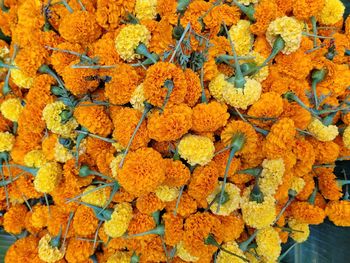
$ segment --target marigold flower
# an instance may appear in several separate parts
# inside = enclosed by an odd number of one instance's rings
[[[38,204],[33,207],[33,212],[31,216],[31,222],[34,227],[40,228],[44,228],[47,224],[48,219],[49,219],[48,207],[43,205]]]
[[[253,79],[246,77],[245,78],[246,82],[244,86],[244,88],[236,88],[233,84],[225,86],[223,90],[223,97],[226,102],[227,103],[234,107],[240,108],[245,110],[249,106],[256,102],[260,97],[262,89],[261,84],[257,81]]]
[[[147,127],[150,138],[160,142],[165,141],[169,141],[176,140],[180,138],[187,133],[192,126],[192,109],[185,104],[175,105],[166,107],[164,111],[162,112],[155,110],[149,115],[147,123]]]
[[[29,89],[32,87],[34,80],[34,78],[33,78],[25,73],[25,72],[19,69],[11,69],[11,78],[13,81],[17,86],[22,88]]]
[[[251,27],[252,32],[257,35],[261,35],[265,34],[270,22],[275,19],[279,16],[278,7],[276,1],[262,0],[260,0],[258,4],[255,7],[254,17],[256,21]]]
[[[70,118],[67,122],[63,123],[60,115],[64,110],[68,110],[68,108],[64,103],[60,101],[55,101],[57,102],[50,103],[46,105],[42,113],[43,120],[45,120],[47,128],[53,132],[58,134],[64,137],[73,137],[74,135],[74,130],[78,127],[78,123],[77,122],[74,118]]]
[[[324,0],[324,5],[322,9],[317,15],[319,22],[325,25],[332,25],[336,23],[340,20],[342,19],[345,9],[345,7],[343,3],[339,0]]]
[[[188,134],[181,139],[178,145],[178,151],[181,157],[185,159],[190,165],[194,165],[198,164],[203,166],[210,162],[214,155],[215,148],[213,142],[209,138],[201,136],[196,135]]]
[[[8,263],[13,263],[17,262],[21,259],[21,262],[39,262],[41,261],[38,255],[38,243],[39,239],[36,237],[32,235],[19,239],[12,244],[6,253],[5,258],[5,262]]]
[[[15,98],[11,98],[2,102],[0,106],[0,110],[3,116],[8,119],[14,122],[17,122],[22,111],[23,107],[21,104],[21,103],[20,99]]]
[[[300,0],[302,1],[297,1],[293,2],[293,13],[296,18],[302,20],[307,20],[311,17],[313,16],[317,16],[322,9],[323,9],[325,4],[325,0],[317,1],[319,0]]]
[[[273,262],[277,261],[278,258],[281,252],[281,241],[278,232],[272,227],[266,227],[268,228],[260,229],[257,233],[256,239],[257,247],[257,253],[263,258],[267,261]]]
[[[72,238],[68,240],[65,258],[68,262],[76,263],[83,262],[88,262],[91,255],[94,254],[93,243],[88,241],[81,240],[74,238]]]
[[[64,248],[62,249],[57,248],[59,247],[53,247],[50,243],[52,239],[52,238],[49,234],[45,234],[39,241],[38,248],[38,254],[40,259],[46,262],[54,262],[58,261],[63,258],[65,253]]]
[[[269,160],[265,159],[262,164],[263,169],[259,178],[259,186],[264,195],[274,195],[278,187],[282,182],[283,177],[285,170],[283,159],[281,159]]]
[[[120,143],[123,148],[126,148],[133,133],[139,122],[141,118],[142,114],[141,112],[135,109],[125,107],[116,113],[112,120],[115,128],[113,132],[113,137]],[[149,135],[147,128],[147,123],[148,122],[144,121],[139,128],[134,138],[130,147],[131,150],[135,150],[141,147],[145,147],[150,140]]]
[[[76,56],[75,55],[64,52],[54,50],[51,55],[50,57],[50,61],[54,69],[61,75],[63,72],[65,67],[66,67],[76,60]],[[56,48],[62,50],[67,50],[79,53],[83,53],[83,49],[79,44],[75,43],[73,44],[69,42],[64,42],[57,45]]]
[[[332,201],[328,203],[325,210],[326,214],[328,217],[335,225],[340,226],[350,226],[350,220],[349,222],[350,214],[350,202],[346,200],[342,200],[338,201]]]
[[[296,127],[302,130],[305,130],[309,124],[312,118],[310,112],[303,108],[301,106],[294,102],[288,102],[288,100],[283,100],[283,112],[281,116],[287,118],[289,118],[293,120]]]
[[[84,195],[81,198],[82,201],[86,203],[100,207],[104,207],[107,203],[108,199],[108,195],[106,189],[106,188],[99,189],[94,191],[95,188],[96,190],[96,186],[92,185],[89,185],[83,192]]]
[[[331,141],[335,139],[335,137],[339,134],[338,129],[339,128],[335,125],[329,125],[327,126],[322,123],[319,119],[314,118],[308,126],[307,129],[319,140],[323,142]]]
[[[129,224],[128,231],[128,235],[132,235],[145,232],[153,229],[157,226],[156,225],[154,218],[150,215],[143,214],[139,212],[135,212]],[[150,241],[156,236],[153,234],[148,234],[150,235],[146,235],[137,237],[133,237],[134,242],[137,241]]]
[[[152,19],[156,16],[157,12],[157,0],[136,0],[135,8],[134,10],[136,14],[136,17],[141,20],[146,19]]]
[[[40,167],[38,171],[34,181],[34,188],[39,192],[45,193],[49,193],[55,189],[55,187],[57,187],[60,182],[62,175],[62,170],[61,166],[57,163],[49,162]]]
[[[107,73],[112,78],[109,82],[105,84],[105,94],[111,103],[120,105],[128,103],[131,100],[133,92],[134,92],[138,84],[139,80],[139,76],[132,66],[126,64],[120,64],[117,68],[112,70]]]
[[[181,241],[177,244],[176,249],[176,255],[184,261],[187,262],[197,262],[199,259],[199,257],[194,256],[189,253],[186,249],[183,242]]]
[[[226,252],[221,250],[218,254],[217,258],[217,262],[220,263],[224,263],[228,262],[239,263],[246,262],[236,256],[230,254]],[[239,247],[237,243],[238,242],[232,241],[225,243],[222,246],[222,248],[244,258],[245,258],[245,256],[243,252]]]
[[[174,246],[181,241],[183,233],[183,221],[182,217],[178,215],[174,215],[173,213],[166,213],[161,217],[164,221],[165,233],[164,240],[167,245]]]
[[[297,202],[292,203],[290,207],[291,216],[295,219],[302,223],[313,224],[317,225],[323,222],[325,217],[325,211],[322,209],[307,202],[301,202],[297,201]]]
[[[145,98],[143,87],[143,84],[141,84],[137,86],[133,92],[130,99],[130,102],[134,109],[136,109],[142,112],[144,111],[144,103],[146,99]]]
[[[186,184],[190,178],[191,174],[189,169],[179,160],[165,159],[166,163],[166,171],[165,175],[166,179],[164,180],[163,184],[174,187],[180,187]]]
[[[235,185],[231,183],[226,183],[224,192],[225,198],[224,196],[224,201],[220,206],[220,210],[218,213],[217,210],[219,201],[218,197],[221,191],[223,183],[219,182],[218,186],[215,189],[206,199],[209,205],[213,202],[215,202],[211,205],[210,210],[215,214],[222,215],[226,216],[230,214],[234,211],[238,209],[240,205],[240,189]]]
[[[171,212],[174,213],[175,209],[177,213],[177,214],[185,218],[186,218],[190,215],[196,212],[197,208],[197,203],[187,192],[183,192],[182,197],[181,195],[180,201],[177,207],[177,210],[176,210],[177,199],[171,202],[169,202],[166,204],[166,208],[167,212]]]
[[[293,168],[293,171],[296,176],[302,176],[310,172],[315,161],[315,153],[312,144],[307,141],[307,140],[306,140],[301,139],[297,140],[294,148],[293,149],[293,153],[295,154],[296,158],[296,162]]]
[[[29,152],[24,156],[24,164],[29,167],[39,168],[44,165],[47,161],[47,160],[43,151],[41,150],[33,150]]]
[[[227,111],[227,106],[216,101],[212,101],[207,104],[202,103],[197,105],[193,108],[193,112],[192,119],[193,123],[192,130],[196,132],[214,132],[220,128],[225,126],[229,117],[229,113]]]
[[[293,219],[292,219],[288,221],[288,224],[291,229],[292,229],[291,238],[296,241],[296,242],[301,243],[307,240],[310,234],[309,224],[298,222],[297,220]],[[298,231],[293,231],[293,230],[297,230]]]
[[[244,229],[244,222],[240,215],[230,214],[232,215],[224,216],[217,216],[219,219],[221,223],[223,229],[225,229],[222,236],[223,240],[223,242],[230,242],[230,241],[238,239],[241,235]]]
[[[0,132],[0,152],[10,152],[12,149],[15,142],[15,138],[14,135],[8,132]]]
[[[131,256],[132,256],[130,252],[117,251],[111,256],[110,256],[106,262],[107,263],[129,263],[131,260]]]
[[[186,80],[187,88],[187,92],[184,101],[188,106],[193,107],[197,102],[201,95],[202,90],[199,77],[197,73],[196,73],[190,69],[185,69],[184,74]]]
[[[254,57],[253,59],[244,61],[247,63],[252,62],[258,65],[259,65],[263,64],[266,59],[265,55],[263,55],[256,51],[257,49],[256,47],[255,50],[250,52],[248,55]],[[251,76],[252,78],[253,79],[259,82],[261,82],[265,80],[268,77],[269,73],[269,68],[270,67],[266,66],[262,68],[260,68],[258,72]]]
[[[102,32],[101,27],[97,23],[95,15],[93,13],[86,11],[75,11],[67,15],[62,18],[59,28],[60,35],[66,40],[72,43],[77,43],[86,45],[93,42],[98,39]]]
[[[137,24],[130,24],[121,29],[115,40],[115,46],[118,53],[123,60],[130,61],[136,58],[140,58],[142,56],[135,53],[135,49],[141,44],[148,46],[149,41],[151,37],[151,35],[146,26]]]
[[[284,16],[285,17],[278,18],[270,23],[268,28],[266,32],[266,38],[272,47],[277,37],[280,36],[284,41],[285,45],[281,52],[287,55],[296,51],[300,46],[301,41],[302,37],[303,24],[299,21],[292,17]]]
[[[131,152],[127,155],[123,166],[120,170],[117,177],[120,184],[127,191],[134,194],[136,196],[140,196],[148,193],[153,191],[164,181],[165,177],[165,163],[160,154],[151,148],[141,148],[133,152]]]
[[[74,116],[79,124],[88,129],[92,133],[99,135],[103,137],[107,137],[112,131],[113,125],[110,119],[103,106],[83,106],[90,103],[86,102],[75,108],[74,112]]]
[[[169,92],[170,87],[165,87],[167,79],[172,81],[173,88],[171,88],[171,92],[166,105],[179,104],[183,102],[187,92],[187,88],[185,76],[182,70],[173,64],[166,62],[158,62],[147,69],[146,77],[143,83],[144,93],[147,101],[153,105],[158,107],[162,107]]]
[[[342,187],[337,182],[336,177],[333,172],[329,169],[325,169],[321,168],[316,170],[316,172],[318,176],[318,183],[319,189],[322,195],[327,199],[336,201],[340,199],[342,196]]]
[[[241,202],[241,206],[243,219],[246,224],[250,226],[255,228],[260,229],[270,226],[274,220],[276,216],[275,199],[271,196],[264,196],[264,200],[261,204],[255,201],[249,201],[250,191],[246,190],[243,195]],[[259,214],[259,217],[255,216]]]
[[[25,216],[27,212],[27,209],[25,205],[19,204],[20,205],[15,205],[10,207],[7,211],[4,216],[3,226],[5,231],[16,235],[21,233],[25,226]]]
[[[237,24],[232,26],[229,31],[230,36],[235,46],[235,50],[236,50],[238,56],[243,56],[247,55],[250,51],[252,47],[253,41],[253,36],[250,30],[250,22],[246,20],[239,20]]]
[[[104,223],[104,230],[107,235],[113,238],[119,237],[123,235],[125,233],[132,218],[132,211],[133,213],[132,206],[128,203],[124,202],[116,205],[110,219]]]
[[[162,201],[165,202],[170,202],[174,200],[178,197],[179,193],[179,188],[177,187],[172,187],[165,185],[159,185],[155,191],[156,196]]]
[[[97,228],[98,224],[98,220],[95,215],[92,209],[86,206],[80,205],[75,212],[72,224],[75,233],[80,236],[87,237],[88,237],[94,234]]]
[[[223,96],[224,90],[233,88],[231,84],[225,80],[225,75],[223,74],[218,74],[214,79],[213,78],[209,84],[209,90],[212,96],[219,102],[224,102],[225,100]]]
[[[290,189],[294,191],[298,194],[302,191],[305,186],[306,183],[305,182],[303,178],[295,176],[292,177],[291,185]]]
[[[149,194],[141,196],[136,200],[136,208],[142,213],[147,214],[151,214],[156,211],[164,209],[165,205],[165,204],[161,199],[157,197],[155,193],[149,193]]]
[[[342,136],[344,145],[347,149],[350,149],[350,126],[347,126],[344,131],[343,134],[343,138]]]

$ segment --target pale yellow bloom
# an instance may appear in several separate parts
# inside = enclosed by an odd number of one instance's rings
[[[308,126],[307,128],[311,134],[312,133],[319,141],[321,141],[325,142],[334,140],[339,133],[338,128],[336,125],[330,125],[326,126],[318,119],[314,118]]]
[[[131,221],[133,214],[133,210],[131,204],[129,203],[123,202],[125,203],[120,203],[116,205],[110,219],[104,223],[104,230],[107,235],[113,238],[121,237],[127,230],[130,221]]]
[[[159,185],[155,191],[156,196],[161,200],[164,202],[170,202],[174,200],[178,197],[179,193],[179,188],[177,187],[172,187],[165,185]]]
[[[23,109],[20,99],[16,98],[11,98],[2,102],[1,106],[0,107],[1,112],[4,117],[14,122],[18,122],[18,120]]]

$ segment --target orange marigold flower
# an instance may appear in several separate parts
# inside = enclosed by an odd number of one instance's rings
[[[50,214],[51,218],[54,218],[54,220],[49,219],[47,222],[47,228],[51,236],[55,236],[59,234],[61,227],[62,229],[62,233],[65,233],[69,216],[69,211],[66,211],[65,208],[57,205],[51,205],[50,208]],[[67,237],[71,237],[73,230],[71,225],[68,232]]]
[[[310,172],[315,161],[315,152],[313,148],[313,145],[311,144],[306,140],[302,139],[297,139],[293,151],[297,159],[296,163],[293,169],[295,175],[300,177]]]
[[[141,148],[134,152],[130,152],[126,157],[125,162],[123,166],[118,173],[117,178],[120,185],[124,187],[126,191],[130,192],[136,196],[140,196],[148,193],[153,191],[164,181],[165,177],[165,162],[162,158],[160,154],[151,148]]]
[[[290,207],[291,216],[295,219],[303,223],[311,224],[315,224],[315,225],[319,224],[323,222],[325,217],[325,211],[322,209],[307,202],[301,202],[297,201],[293,203],[292,203]]]
[[[105,72],[111,77],[111,81],[105,84],[105,94],[111,103],[116,104],[121,104],[119,105],[125,104],[129,102],[132,94],[136,88],[138,84],[139,80],[139,76],[132,66],[125,64],[120,64],[119,66],[111,71]]]
[[[281,116],[287,118],[289,118],[293,120],[296,127],[300,129],[305,130],[311,121],[311,116],[310,112],[303,108],[301,106],[294,102],[288,102],[288,100],[283,100],[283,112]]]
[[[350,226],[350,202],[346,200],[342,200],[338,201],[332,201],[327,204],[325,212],[328,217],[335,225],[340,226],[346,226],[344,227]]]
[[[214,132],[220,128],[225,126],[229,117],[230,117],[229,113],[227,112],[227,108],[226,104],[222,104],[216,101],[212,101],[207,104],[203,103],[197,104],[193,109],[193,114],[192,118],[193,122],[192,130],[196,132]]]
[[[231,151],[227,150],[226,151],[216,154],[213,160],[215,163],[220,177],[223,177],[225,172],[226,167],[230,152]],[[234,176],[236,172],[239,168],[241,164],[241,162],[239,158],[233,158],[232,163],[231,161],[230,167],[228,173],[228,177],[230,180],[233,179]],[[216,147],[216,151],[220,151],[222,147],[221,145],[218,147]]]
[[[34,212],[28,211],[25,217],[25,229],[30,233],[34,235],[38,234],[40,232],[41,228],[35,227],[32,223],[32,219],[31,221],[32,213]]]
[[[113,136],[123,148],[126,148],[133,133],[140,119],[141,119],[142,113],[136,109],[130,108],[125,107],[116,113],[112,120],[115,128],[113,132]],[[150,140],[149,135],[147,128],[147,121],[143,121],[135,136],[130,147],[131,151],[142,147],[148,146],[147,145]]]
[[[93,42],[98,39],[102,32],[101,28],[98,24],[95,16],[93,13],[86,11],[75,11],[67,15],[63,18],[60,24],[59,29],[60,35],[66,40],[72,43],[79,43],[85,45]]]
[[[177,214],[178,214],[183,217],[186,218],[197,211],[197,204],[195,200],[186,192],[183,192],[183,193],[180,199],[177,210],[176,209]],[[166,211],[173,214],[176,208],[177,199],[179,198],[176,198],[176,199],[166,204]]]
[[[199,201],[206,203],[206,197],[213,192],[217,185],[218,175],[219,177],[218,169],[215,163],[213,161],[208,164],[209,165],[202,166],[198,166],[193,172],[192,176],[188,185],[188,194],[196,200]]]
[[[33,207],[33,210],[31,218],[31,222],[33,226],[39,228],[44,228],[46,225],[47,227],[47,222],[49,218],[48,207],[43,205],[38,204]]]
[[[48,55],[48,51],[45,48],[38,45],[32,45],[29,47],[25,47],[21,49],[20,50],[16,56],[15,62],[16,66],[18,66],[23,73],[29,77],[35,77],[40,66],[45,63],[45,61]]]
[[[192,109],[185,104],[180,104],[166,107],[163,112],[156,110],[151,113],[148,118],[147,127],[150,138],[159,141],[169,141],[176,140],[180,138],[187,133],[192,126]]]
[[[261,0],[255,7],[254,18],[256,19],[256,23],[252,24],[251,29],[252,32],[257,35],[264,35],[271,21],[277,18],[279,14],[277,4],[273,1],[265,0]]]
[[[144,195],[137,198],[136,203],[136,208],[142,213],[146,214],[150,214],[158,210],[159,211],[160,211],[165,208],[165,203],[158,198],[155,193],[150,193],[145,195]]]
[[[65,258],[68,262],[75,263],[85,262],[89,262],[89,258],[94,252],[93,246],[93,242],[86,241],[77,239],[73,237],[68,240]]]
[[[162,262],[166,261],[166,257],[163,246],[163,242],[161,238],[162,237],[156,236],[150,240],[143,245],[140,250],[140,261],[143,262],[155,262],[157,261]]]
[[[342,196],[343,195],[341,186],[337,183],[336,177],[332,171],[332,169],[322,168],[318,168],[320,169],[316,169],[316,173],[318,176],[318,183],[319,189],[321,193],[326,199],[335,201],[339,200]]]
[[[90,236],[94,234],[97,228],[98,224],[98,220],[95,215],[92,209],[86,206],[82,205],[80,205],[75,212],[72,224],[75,234],[80,235],[78,236],[86,237]]]
[[[198,33],[202,31],[203,27],[202,23],[198,19],[205,14],[208,11],[212,4],[208,2],[202,1],[192,1],[188,6],[185,13],[182,18],[181,21],[182,26],[185,27],[189,22],[191,25],[192,29]]]
[[[115,36],[114,32],[107,32],[99,39],[93,43],[92,43],[90,52],[91,52],[90,58],[91,57],[98,57],[99,59],[99,64],[104,65],[112,65],[119,64],[121,61],[120,57],[115,47]]]
[[[156,224],[153,217],[150,215],[144,214],[139,212],[135,212],[128,226],[128,235],[132,235],[145,232],[155,228]],[[150,240],[156,235],[152,234],[151,235],[147,235],[133,238],[135,240]]]
[[[151,104],[155,106],[162,107],[166,98],[169,89],[164,86],[166,81],[171,79],[173,86],[172,91],[171,91],[167,105],[175,104],[179,104],[183,102],[187,92],[187,88],[185,76],[182,70],[173,64],[166,62],[157,62],[157,63],[148,68],[146,77],[143,83],[144,93],[146,98]]]
[[[257,102],[252,105],[248,111],[248,115],[253,117],[254,118],[250,121],[260,127],[265,128],[271,125],[274,121],[268,118],[277,118],[282,114],[283,110],[283,101],[280,95],[274,92],[265,92],[267,93],[262,94],[260,98]]]
[[[72,62],[67,66],[65,67],[62,73],[62,77],[65,83],[67,89],[74,95],[83,95],[89,92],[93,91],[98,87],[99,81],[94,79],[89,79],[94,76],[98,75],[98,71],[94,69],[88,68],[72,68],[72,66],[80,62],[77,60]]]
[[[298,193],[297,198],[298,200],[302,200],[305,201],[309,198],[313,191],[315,187],[315,183],[312,175],[310,174],[308,174],[303,176],[303,179],[305,183],[305,185],[302,190]]]
[[[195,72],[188,68],[184,71],[187,87],[187,92],[185,97],[184,102],[191,107],[192,107],[196,104],[198,100],[201,95],[202,90],[199,77],[198,76]]]
[[[76,56],[65,52],[57,51],[53,51],[50,57],[50,61],[54,69],[61,75],[66,67],[71,63],[76,60]],[[78,44],[77,43],[73,44],[69,42],[64,42],[57,45],[56,48],[64,50],[67,50],[75,52],[81,53],[83,52],[83,48]]]
[[[225,231],[223,231],[223,242],[230,242],[230,241],[238,239],[244,230],[244,222],[242,218],[240,216],[231,214],[233,215],[223,216],[214,215],[220,220],[223,229],[225,229]]]
[[[6,253],[5,257],[5,261],[6,263],[27,262],[42,262],[39,257],[38,254],[38,246],[39,238],[31,235],[30,236],[19,239],[10,246],[10,247]]]
[[[282,118],[272,126],[270,131],[266,138],[263,145],[263,149],[268,159],[274,159],[285,156],[286,152],[290,152],[294,144],[294,139],[296,132],[293,120],[286,118]]]
[[[298,1],[294,1],[293,4],[293,13],[296,18],[300,20],[308,20],[309,18],[313,16],[317,16],[319,12],[323,9],[325,1],[323,0],[302,0]]]
[[[83,126],[89,130],[89,132],[96,134],[103,137],[107,137],[112,131],[113,127],[112,121],[110,119],[103,106],[90,106],[92,105],[83,106],[91,102],[82,102],[79,106],[75,107],[74,116],[79,124]]]
[[[166,177],[163,183],[165,185],[167,185],[171,187],[179,187],[184,185],[187,184],[187,183],[191,176],[190,170],[179,160],[165,159],[166,163],[166,170],[165,177]]]
[[[15,234],[20,234],[25,227],[25,217],[28,210],[27,209],[25,205],[19,204],[20,205],[15,205],[10,207],[7,211],[4,216],[4,223],[3,221],[4,230],[9,233]]]
[[[164,240],[167,245],[174,246],[182,240],[183,232],[183,219],[182,217],[178,215],[174,215],[173,213],[165,213],[162,217],[163,221],[164,219],[165,233]]]

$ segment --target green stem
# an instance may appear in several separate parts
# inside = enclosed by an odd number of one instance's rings
[[[235,173],[240,174],[249,174],[255,177],[259,177],[260,173],[261,175],[262,169],[263,168],[247,168],[249,169],[240,170]]]
[[[204,85],[204,70],[202,66],[201,69],[200,77],[201,89],[201,102],[207,104],[208,102],[208,101],[205,94]]]
[[[69,202],[75,201],[84,196],[99,190],[107,187],[112,187],[116,184],[114,183],[107,183],[109,184],[104,184],[92,189],[82,193],[70,199],[68,199],[66,203],[71,203]]]
[[[178,50],[179,49],[182,42],[185,36],[189,30],[190,28],[190,23],[188,23],[179,41],[178,41],[173,53],[169,61],[169,63],[173,63],[171,62],[173,61]],[[189,0],[184,0],[187,1],[189,4]],[[186,7],[187,9],[187,6]]]
[[[286,210],[294,200],[295,198],[295,196],[293,196],[289,195],[289,198],[287,202],[283,207],[279,213],[276,217],[276,218],[273,223],[274,226]]]
[[[73,10],[69,5],[66,0],[61,0],[61,2],[70,13],[73,13]]]
[[[281,36],[278,36],[275,41],[273,45],[272,51],[271,53],[265,61],[259,67],[259,69],[264,67],[268,65],[267,64],[277,56],[279,52],[281,52],[285,46],[285,42]]]
[[[309,203],[313,205],[315,204],[315,199],[318,191],[318,187],[316,185],[313,191],[308,200]]]
[[[305,105],[304,102],[301,101],[298,96],[293,93],[293,92],[290,91],[284,94],[284,98],[297,102],[300,106],[309,112],[314,116],[315,116],[320,112],[317,112],[314,110]]]
[[[255,12],[254,6],[252,5],[246,6],[240,3],[235,0],[232,0],[233,3],[248,17],[250,21],[255,22],[256,20],[254,16]]]
[[[64,249],[68,233],[71,222],[73,218],[74,212],[70,212],[69,217],[67,224],[65,233],[61,248]]]
[[[60,87],[65,89],[65,86],[63,82],[53,70],[47,65],[42,65],[39,69],[38,71],[43,74],[47,74],[51,76],[56,80]]]
[[[250,244],[255,238],[258,232],[258,230],[255,230],[253,234],[245,241],[240,243],[239,246],[239,248],[243,251],[247,251],[248,247]]]
[[[313,37],[319,38],[322,39],[334,39],[334,37],[321,36],[313,34],[310,34],[306,32],[302,32],[302,35]]]
[[[135,234],[126,236],[126,238],[132,238],[139,237],[152,234],[159,235],[161,236],[164,235],[165,231],[165,229],[164,225],[161,224],[159,225],[155,228],[151,230],[140,233]]]
[[[338,185],[340,186],[338,187],[342,187],[342,186],[350,184],[350,180],[346,180],[338,179],[336,180]]]
[[[283,254],[279,256],[278,261],[279,262],[281,262],[282,259],[286,257],[285,256],[299,243],[296,242],[288,248]]]
[[[167,104],[170,98],[172,92],[174,88],[174,84],[172,80],[167,80],[164,82],[164,86],[167,90],[166,96],[164,100],[163,104],[161,108],[162,113],[163,112],[165,107]]]
[[[311,19],[312,27],[314,36],[313,43],[313,47],[316,48],[317,46],[317,39],[316,37],[317,33],[317,29],[316,20],[315,16],[312,16]]]
[[[107,138],[96,135],[89,132],[87,132],[80,130],[76,130],[76,132],[81,134],[85,134],[92,137],[96,138],[109,143],[116,143],[116,141],[112,139]]]

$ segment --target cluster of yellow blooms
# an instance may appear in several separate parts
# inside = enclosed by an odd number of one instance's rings
[[[337,178],[335,172],[336,162],[350,159],[350,18],[343,18],[345,8],[340,0],[235,0],[229,1],[179,0],[3,0],[0,6],[0,232],[20,236],[8,247],[4,263],[33,262],[84,263],[191,262],[206,263],[279,262],[291,249],[282,244],[301,243],[307,240],[310,233],[309,226],[320,224],[327,218],[338,226],[350,226],[350,202],[346,176]]]

